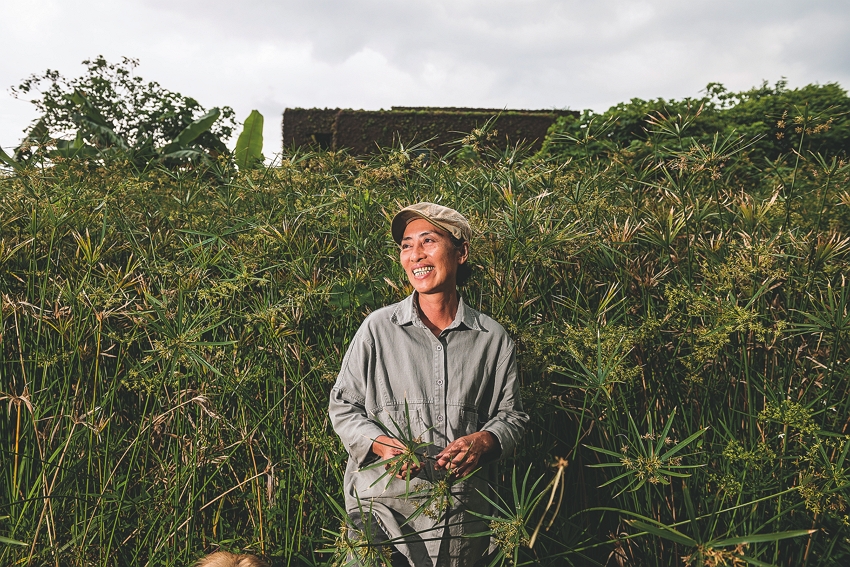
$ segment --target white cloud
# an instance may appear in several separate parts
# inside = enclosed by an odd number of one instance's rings
[[[0,73],[0,86],[12,86],[30,73],[54,67],[70,77],[81,74],[80,60],[102,54],[114,61],[125,55],[140,58],[139,75],[197,99],[206,106],[231,105],[242,119],[255,107],[266,116],[266,154],[278,149],[280,115],[286,106],[377,108],[395,105],[440,105],[501,107],[601,109],[631,98],[678,98],[695,95],[710,82],[722,82],[735,91],[787,76],[792,86],[836,81],[850,87],[850,4],[843,0],[716,0],[710,3],[679,0],[435,0],[424,4],[394,0],[255,0],[238,3],[231,0],[80,0],[71,4],[48,0],[0,0],[0,47],[7,55]],[[35,116],[25,103],[0,96],[0,144],[8,148],[20,138],[20,130]]]

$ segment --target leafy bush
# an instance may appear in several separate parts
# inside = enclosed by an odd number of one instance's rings
[[[365,161],[341,153],[290,153],[275,168],[247,169],[220,181],[196,169],[140,171],[126,165],[67,159],[43,168],[30,164],[0,178],[0,395],[8,410],[1,422],[0,563],[84,565],[143,564],[182,565],[217,545],[263,552],[285,564],[322,564],[325,528],[340,547],[361,545],[341,525],[337,506],[346,456],[326,418],[327,396],[345,348],[366,313],[410,293],[386,224],[402,203],[435,200],[464,211],[473,225],[472,260],[476,273],[463,292],[467,301],[498,319],[517,341],[524,403],[533,420],[524,443],[507,467],[490,527],[504,558],[544,565],[809,565],[842,565],[850,559],[849,317],[850,171],[840,156],[805,154],[779,157],[741,189],[749,142],[735,138],[704,145],[690,136],[691,121],[657,116],[648,125],[663,152],[630,158],[627,152],[585,153],[582,138],[559,157],[495,151],[483,136],[464,153],[426,161],[398,147]]]
[[[227,151],[224,142],[232,135],[235,124],[233,109],[226,107],[209,112],[194,99],[165,89],[156,82],[146,82],[133,72],[139,61],[125,57],[120,63],[110,63],[100,56],[92,60],[85,60],[86,74],[70,80],[54,70],[32,75],[12,90],[14,96],[38,95],[32,101],[40,115],[23,144],[15,154],[18,160],[30,156],[34,148],[50,145],[50,139],[60,140],[53,155],[84,156],[102,155],[106,148],[116,149],[141,165],[157,157],[182,151],[169,159],[181,159],[206,155],[214,157]],[[204,117],[208,117],[199,128],[187,135],[187,129]]]
[[[786,81],[781,80],[772,87],[766,83],[746,91],[734,93],[717,83],[708,84],[702,97],[679,100],[644,100],[636,98],[627,103],[620,103],[601,113],[585,110],[580,117],[563,116],[553,125],[543,153],[577,157],[606,156],[612,151],[625,150],[639,156],[663,152],[664,148],[656,145],[658,130],[666,122],[670,130],[662,139],[678,151],[695,141],[710,146],[716,134],[721,139],[733,137],[760,141],[748,151],[748,159],[759,168],[764,166],[765,158],[771,161],[795,151],[847,157],[850,152],[850,98],[845,90],[835,83],[820,85],[813,84],[797,89],[788,89]],[[660,118],[660,123],[647,129],[647,118],[656,120]],[[677,132],[686,138],[677,140]],[[569,143],[580,139],[581,144]]]

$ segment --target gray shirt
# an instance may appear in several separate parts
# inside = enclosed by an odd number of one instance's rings
[[[401,535],[399,524],[417,507],[410,494],[424,490],[441,475],[429,461],[419,476],[411,481],[409,490],[404,480],[385,478],[375,482],[384,472],[382,467],[369,470],[359,470],[377,458],[371,450],[373,441],[384,432],[376,423],[406,425],[405,404],[408,409],[413,434],[434,445],[429,452],[433,455],[454,439],[482,430],[492,432],[499,441],[502,456],[512,454],[528,420],[519,398],[514,344],[502,326],[489,317],[467,306],[461,298],[455,320],[437,338],[420,320],[415,293],[399,303],[377,310],[368,316],[355,335],[343,360],[339,375],[331,393],[329,411],[333,426],[349,453],[344,480],[346,507],[351,515],[370,507],[390,539]],[[429,527],[423,515],[416,527],[432,530],[424,539],[446,537],[445,543],[426,541],[421,551],[431,557],[432,565],[455,565],[458,554],[470,553],[473,540],[447,542],[462,535],[487,530],[475,517],[446,523],[445,517]],[[488,514],[489,507],[478,491],[489,493],[488,484],[495,480],[496,470],[492,463],[484,466],[471,481],[457,485],[451,515],[463,514],[469,510]],[[427,564],[413,548],[403,543],[396,546],[417,565]],[[448,546],[452,547],[452,561],[445,560]],[[442,526],[445,533],[432,533]]]

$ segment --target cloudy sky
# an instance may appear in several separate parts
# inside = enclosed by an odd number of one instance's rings
[[[269,156],[280,148],[280,117],[285,107],[338,107],[376,109],[402,105],[510,108],[559,108],[603,110],[629,98],[679,98],[698,95],[708,82],[720,82],[735,91],[786,77],[791,87],[835,81],[850,88],[850,2],[843,0],[435,0],[75,0],[0,0],[0,51],[0,146],[14,147],[35,115],[30,103],[12,98],[7,89],[33,73],[55,68],[69,78],[83,74],[82,60],[100,55],[117,62],[123,55],[140,59],[136,74],[198,100],[206,107],[231,105],[241,120],[254,108],[266,116],[265,153]]]

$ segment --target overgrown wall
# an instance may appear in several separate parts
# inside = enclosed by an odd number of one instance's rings
[[[284,114],[282,124],[282,135],[283,147],[319,146],[328,147],[332,144],[331,136],[334,120],[341,109],[318,109],[286,108]],[[322,143],[327,140],[327,144]],[[323,135],[327,135],[326,139]]]
[[[569,111],[540,111],[458,108],[394,107],[388,111],[370,111],[343,109],[286,109],[283,121],[283,146],[319,146],[338,150],[345,149],[355,155],[371,153],[399,142],[406,145],[421,144],[438,153],[444,153],[452,147],[452,143],[494,118],[497,144],[504,146],[524,141],[530,142],[534,150],[539,148],[549,128],[559,116],[576,113]]]

